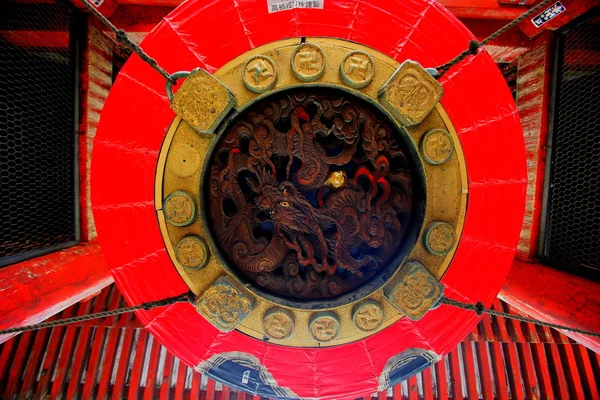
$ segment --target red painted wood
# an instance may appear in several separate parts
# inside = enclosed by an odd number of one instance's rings
[[[472,342],[468,341],[464,341],[460,346],[462,350],[463,360],[463,365],[465,370],[465,374],[467,386],[467,398],[474,399],[478,397],[477,389],[477,385],[474,356],[473,351]]]
[[[475,1],[463,0],[440,0],[440,3],[444,6],[458,18],[487,19],[492,19],[511,20],[516,18],[526,11],[523,7],[499,4],[497,0],[479,0]]]
[[[96,328],[92,345],[89,359],[86,370],[86,379],[82,389],[82,398],[93,398],[94,389],[96,385],[96,381],[99,371],[102,354],[107,334],[107,329]]]
[[[517,355],[517,351],[514,343],[504,343],[503,347],[506,363],[510,387],[511,389],[512,399],[523,400],[525,399],[525,396],[523,388],[521,373],[519,367],[512,367],[519,365],[519,361]]]
[[[548,364],[551,368],[551,374],[553,381],[553,390],[559,399],[569,399],[569,390],[567,381],[565,375],[565,371],[562,364],[562,359],[559,350],[559,345],[552,343],[545,345],[546,353],[551,363]]]
[[[237,396],[237,400],[245,400],[247,396],[246,395],[245,393],[240,391]]]
[[[587,350],[581,346],[572,346],[577,362],[579,374],[581,380],[584,387],[584,392],[587,399],[600,399],[600,396],[598,386],[599,381],[595,378],[590,359]]]
[[[64,337],[65,327],[57,327],[52,329],[49,342],[46,351],[46,355],[43,363],[39,381],[38,382],[35,397],[37,399],[45,399],[50,391],[50,383],[57,359],[59,355],[60,347]],[[59,314],[61,318],[67,318],[72,317],[75,313],[76,307],[71,307]],[[14,340],[5,343],[13,342]]]
[[[462,388],[460,363],[459,356],[457,351],[453,351],[448,355],[449,361],[449,369],[451,380],[451,387],[452,399],[455,400],[463,399],[464,397]]]
[[[531,343],[531,349],[538,381],[541,397],[544,398],[550,399],[554,398],[554,391],[552,387],[552,381],[549,369],[549,361],[542,343]]]
[[[215,386],[216,382],[214,380],[210,379],[208,379],[207,387],[206,392],[206,399],[209,400],[215,400]]]
[[[112,396],[112,400],[118,400],[124,397],[123,397],[126,381],[127,371],[131,354],[131,349],[132,349],[135,330],[131,329],[125,329],[119,362],[115,382],[113,387]]]
[[[393,400],[402,400],[401,386],[402,385],[398,384],[393,387]]]
[[[387,392],[385,391],[381,391],[379,392],[378,393],[378,397],[377,395],[378,400],[387,400]]]
[[[527,399],[535,398],[539,398],[539,391],[537,387],[536,378],[536,371],[535,373],[534,363],[529,343],[518,343],[516,344],[520,362],[525,388],[525,395]]]
[[[509,328],[509,332],[511,336],[513,342],[518,343],[522,343],[526,342],[526,339],[522,329],[521,322],[513,319],[508,319],[506,323]],[[512,309],[509,305],[505,305],[505,309],[512,314],[518,313],[516,310]]]
[[[490,342],[490,351],[492,362],[492,367],[496,391],[496,398],[499,400],[509,400],[508,383],[506,375],[506,365],[505,367],[502,351],[501,344],[497,342]]]
[[[144,400],[153,400],[156,384],[156,383],[161,347],[157,340],[154,338],[152,342],[149,361],[148,362],[148,372],[145,384],[144,395]]]
[[[500,294],[501,298],[519,310],[537,319],[548,322],[570,326],[581,329],[600,332],[600,284],[590,281],[538,264],[531,264],[515,261],[511,269]],[[568,333],[570,337],[596,352],[600,352],[600,340],[575,333]]]
[[[480,328],[479,331],[482,336],[484,340],[489,342],[494,340],[495,338],[490,316],[486,314],[482,318],[479,325],[477,326]]]
[[[407,380],[408,390],[408,399],[411,400],[418,400],[419,396],[418,390],[417,379],[416,375],[411,377]]]
[[[83,365],[89,355],[88,351],[77,351],[75,353],[71,368],[70,379],[67,391],[67,398],[77,398],[81,388],[80,383],[83,371]],[[94,330],[92,327],[82,327],[78,335],[77,347],[81,349],[88,349],[91,336]],[[98,312],[103,310],[102,299],[107,296],[101,292],[97,298],[96,306],[92,311],[92,302],[88,301],[79,305],[82,309],[83,314],[87,314],[91,312]]]
[[[490,363],[488,359],[488,350],[487,345],[485,341],[481,340],[475,343],[476,349],[477,363],[481,384],[482,391],[484,400],[494,400],[494,387]]]
[[[423,399],[426,400],[434,400],[433,385],[432,371],[433,367],[429,367],[424,370],[421,374],[423,383]]]
[[[13,355],[16,350],[17,340],[11,340],[4,343],[2,348],[2,352],[0,355],[0,388],[5,387],[8,379],[8,372],[10,368],[10,364],[12,359],[13,359]]]
[[[35,332],[29,331],[22,334],[20,338],[19,343],[9,370],[8,383],[3,397],[9,399],[15,398],[19,392],[21,380],[21,377],[26,366],[31,343],[32,343]]]
[[[546,149],[548,130],[548,111],[551,99],[551,90],[550,86],[552,58],[552,36],[546,33],[530,43],[531,49],[520,56],[517,61],[517,83],[516,100],[523,129],[527,159],[528,179],[528,186],[525,207],[525,216],[518,247],[516,258],[525,261],[531,261],[537,257],[541,216],[543,204],[546,161]]]
[[[434,365],[437,385],[437,400],[448,400],[448,390],[447,375],[446,368],[445,359],[443,359],[438,362]]]
[[[569,344],[564,344],[558,347],[565,367],[565,374],[569,387],[569,395],[571,399],[580,400],[585,399],[585,396],[581,380],[578,373],[577,364],[572,346]]]
[[[191,400],[199,400],[200,398],[201,378],[203,376],[199,373],[193,370],[192,381],[190,399]],[[240,392],[238,393],[242,393],[244,392]],[[239,396],[238,394],[238,398],[239,400]]]
[[[230,400],[230,390],[232,390],[228,387],[230,386],[224,385],[222,387],[221,395],[221,399],[224,400]]]
[[[185,385],[187,369],[188,368],[181,360],[177,359],[176,361],[178,364],[178,370],[177,379],[175,387],[175,399],[182,399],[184,395],[185,389]]]
[[[20,392],[25,398],[29,399],[33,398],[37,376],[42,364],[43,359],[50,335],[51,331],[50,329],[43,329],[35,332],[35,339],[30,353],[29,354],[26,370],[23,377],[23,381]]]
[[[141,376],[144,364],[144,360],[146,352],[147,341],[149,336],[148,332],[144,330],[140,330],[138,339],[136,345],[135,344],[136,350],[135,357],[130,380],[130,384],[128,394],[128,399],[137,400],[139,397],[139,393],[138,388],[140,388],[142,384],[141,381]]]
[[[506,325],[506,319],[502,317],[493,316],[492,319],[494,322],[495,331],[497,340],[502,342],[506,342],[510,341],[510,336],[508,332],[508,329]],[[493,304],[491,308],[496,311],[505,312],[505,311],[499,299],[495,299]]]
[[[41,322],[51,316],[86,297],[111,283],[112,279],[105,265],[99,244],[84,244],[20,263],[11,265],[0,269],[0,304],[2,304],[2,313],[0,313],[0,329]],[[2,335],[0,339],[0,343],[5,341],[15,335]]]
[[[67,326],[65,331],[64,338],[58,359],[56,363],[56,377],[52,383],[51,394],[51,398],[57,398],[58,395],[63,392],[63,387],[66,381],[68,372],[68,368],[73,356],[75,347],[75,342],[80,328],[73,326]],[[87,307],[79,306],[77,312],[77,316],[89,314]],[[98,298],[105,297],[107,292],[102,292]]]
[[[119,341],[119,335],[120,331],[115,329],[96,328],[97,330],[103,330],[107,332],[107,344],[104,353],[104,359],[101,366],[101,377],[98,386],[97,398],[101,400],[109,399],[110,383],[111,377],[117,353],[117,348]]]
[[[173,367],[174,357],[170,352],[166,351],[165,360],[162,377],[160,388],[160,400],[170,400],[170,393],[171,375]]]

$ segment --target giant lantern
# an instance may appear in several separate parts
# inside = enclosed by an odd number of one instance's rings
[[[106,103],[94,146],[92,175],[94,214],[102,249],[117,284],[130,304],[170,297],[192,290],[197,297],[193,305],[182,303],[137,314],[147,329],[178,358],[220,382],[263,396],[285,398],[325,398],[356,397],[384,389],[420,371],[454,348],[477,323],[477,314],[439,304],[443,296],[461,301],[491,303],[501,286],[513,258],[523,216],[526,178],[523,140],[514,102],[500,72],[484,49],[439,76],[434,68],[467,48],[473,35],[453,16],[433,0],[363,0],[299,2],[189,0],[164,19],[142,43],[142,47],[179,80],[174,87],[134,55],[123,68]]]

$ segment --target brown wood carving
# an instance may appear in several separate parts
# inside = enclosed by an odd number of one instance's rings
[[[209,220],[216,241],[233,265],[250,280],[276,294],[299,299],[321,299],[336,296],[355,288],[372,277],[395,256],[405,233],[412,211],[412,172],[397,132],[383,115],[373,107],[347,94],[334,91],[322,92],[298,90],[272,96],[253,106],[233,122],[217,144],[207,178],[209,186],[208,194]]]

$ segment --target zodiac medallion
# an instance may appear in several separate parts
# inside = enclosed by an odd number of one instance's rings
[[[245,86],[251,91],[257,93],[263,93],[273,88],[277,80],[277,69],[273,60],[266,56],[262,55],[258,55],[253,57],[252,57],[245,62],[242,74],[242,78]]]
[[[338,317],[334,313],[328,312],[322,312],[315,314],[309,323],[309,330],[314,339],[321,342],[326,342],[336,338],[340,329],[340,323]]]
[[[196,216],[196,209],[195,202],[189,194],[182,191],[176,191],[167,197],[164,203],[163,210],[166,218],[169,223],[175,226],[186,226],[192,223]]]
[[[291,313],[283,309],[276,308],[268,311],[263,318],[263,330],[268,337],[275,339],[284,339],[290,336],[294,329],[294,321]]]
[[[184,268],[192,270],[196,270],[205,266],[208,261],[210,256],[209,249],[204,239],[198,236],[187,236],[180,240],[175,249],[177,259]]]
[[[367,332],[375,330],[380,327],[384,319],[384,312],[382,306],[378,303],[372,300],[367,300],[358,304],[354,309],[352,315],[352,319],[355,326],[360,330],[364,332]]]
[[[454,151],[452,138],[446,130],[440,129],[433,129],[425,134],[421,140],[420,145],[421,153],[426,162],[434,165],[438,164],[442,164],[448,161],[452,155]]]
[[[345,84],[356,89],[362,88],[368,85],[372,81],[375,74],[375,65],[371,56],[367,52],[356,50],[347,54],[340,65],[340,75]]]
[[[316,299],[337,296],[355,288],[375,275],[395,257],[410,221],[412,210],[412,168],[398,134],[385,117],[372,107],[354,98],[348,100],[345,93],[329,90],[325,92],[296,91],[279,94],[253,106],[235,122],[230,125],[213,152],[211,167],[207,174],[207,201],[214,237],[231,262],[244,276],[263,288],[276,294],[299,299]]]
[[[425,245],[428,251],[435,255],[445,255],[452,249],[455,243],[455,233],[453,228],[448,224],[444,222],[435,222],[431,224],[426,228],[424,239]]]
[[[325,70],[326,61],[324,53],[320,47],[311,43],[302,43],[293,52],[291,58],[291,68],[293,73],[299,80],[306,81],[313,81],[321,77]]]

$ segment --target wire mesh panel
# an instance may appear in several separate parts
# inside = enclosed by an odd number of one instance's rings
[[[559,35],[559,57],[556,81],[555,116],[554,122],[550,182],[546,234],[545,255],[553,265],[596,280],[600,278],[600,41],[600,17],[596,17]]]
[[[0,217],[0,267],[64,246],[76,240],[75,169],[76,142],[75,137],[75,54],[73,36],[74,19],[66,4],[50,1],[30,3],[7,1],[0,1],[0,117],[0,199],[2,206]]]

